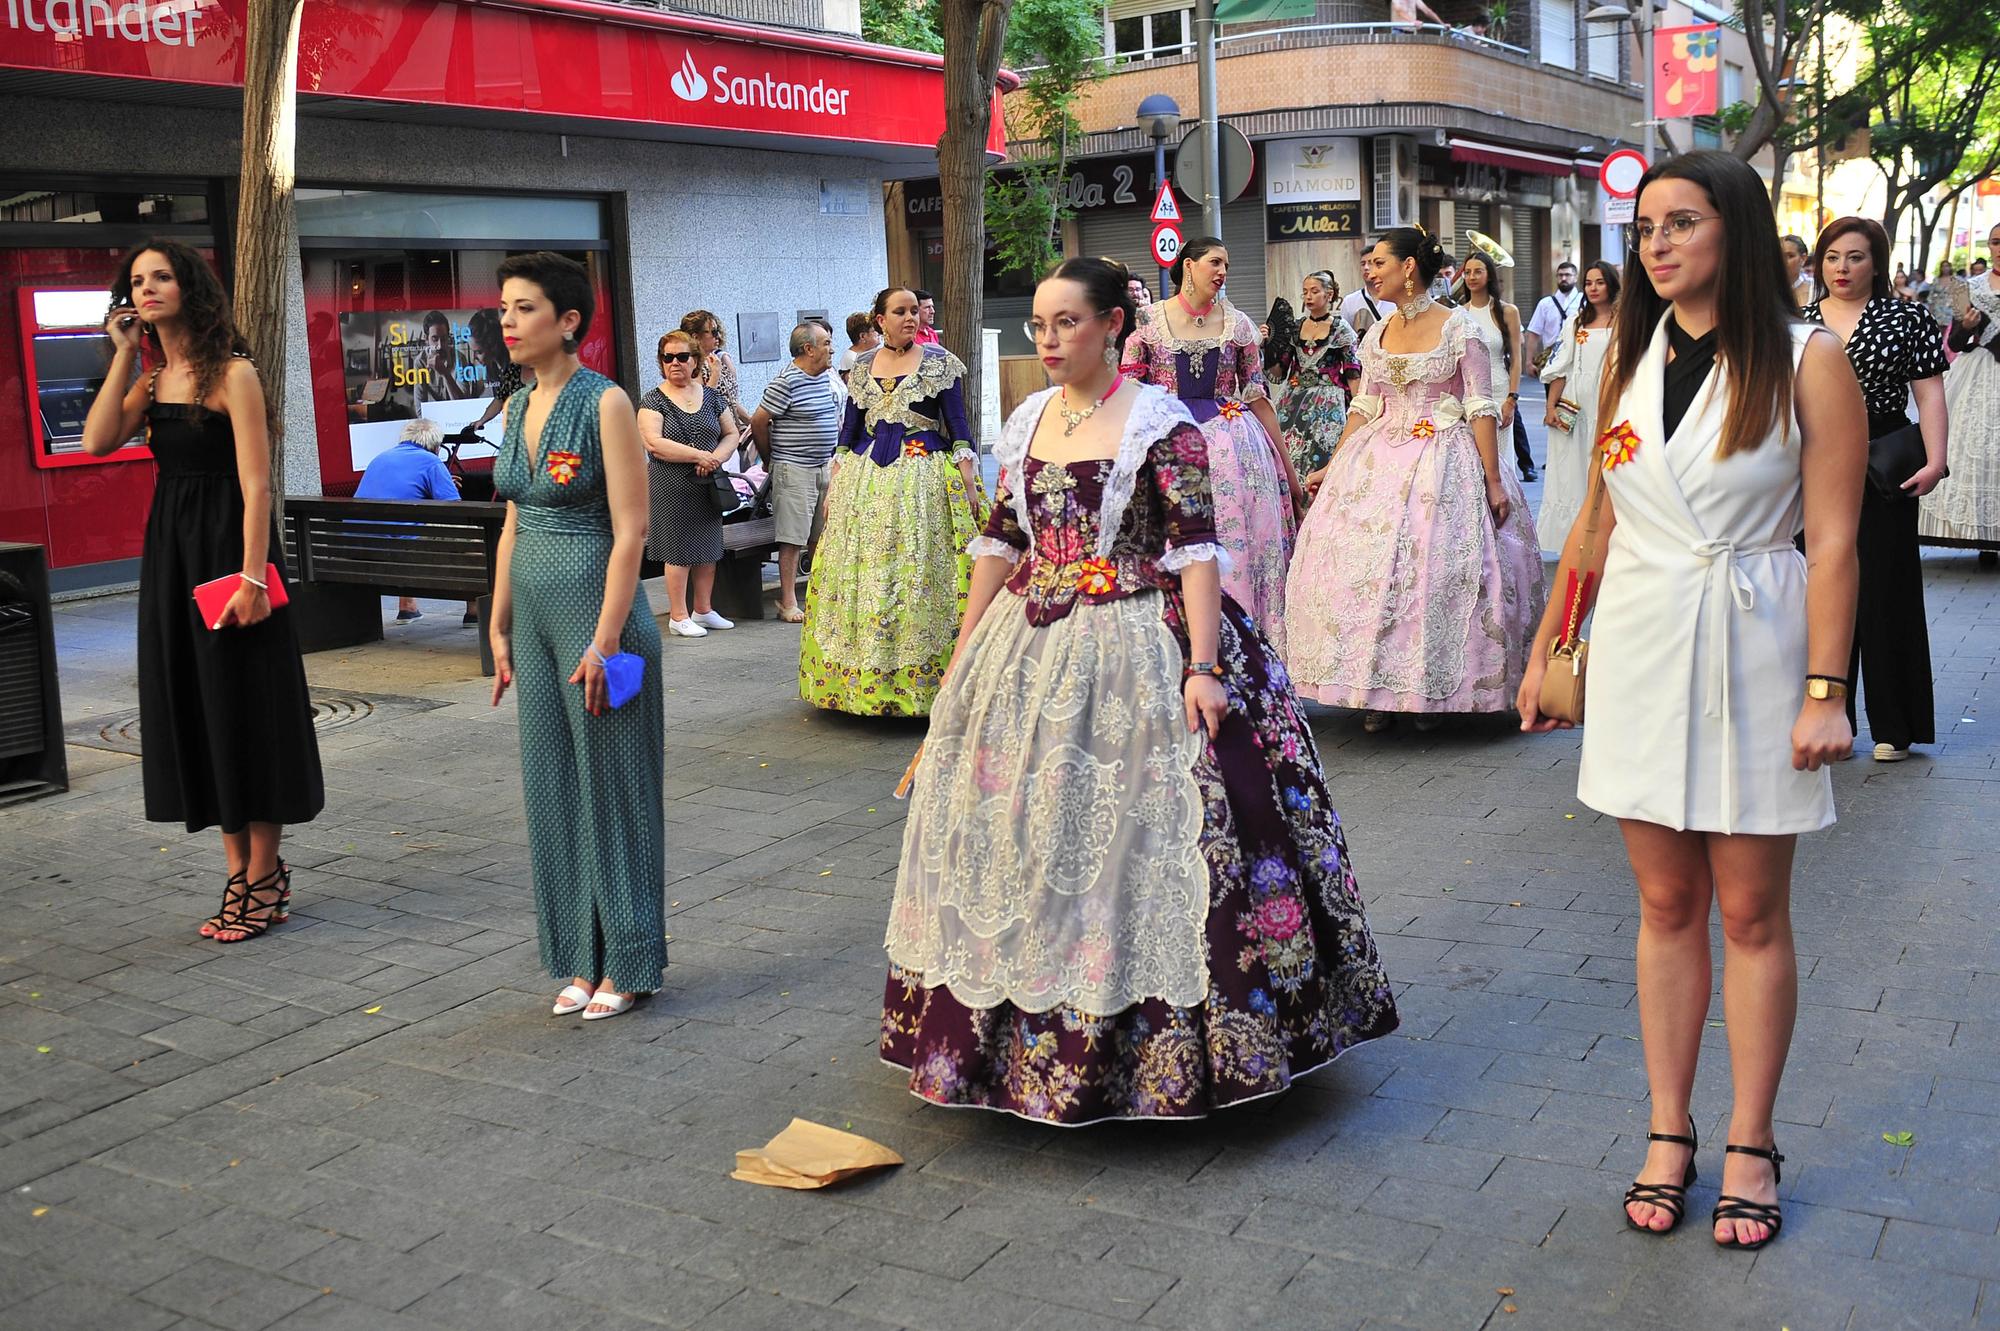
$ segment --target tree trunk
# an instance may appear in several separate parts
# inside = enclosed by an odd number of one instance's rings
[[[297,246],[295,202],[296,80],[302,0],[248,0],[244,44],[244,80],[240,193],[234,248],[234,316],[255,354],[271,420],[271,478],[274,509],[281,510],[285,492],[283,429],[286,387],[287,271]]]
[[[937,145],[943,211],[943,273],[938,299],[942,339],[968,366],[963,386],[967,415],[976,438],[980,435],[984,258],[985,254],[985,153],[1001,51],[1013,0],[940,0],[940,32],[944,49],[944,93],[946,128]]]

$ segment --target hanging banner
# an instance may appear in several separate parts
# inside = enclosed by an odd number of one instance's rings
[[[1656,67],[1654,116],[1663,119],[1716,115],[1719,109],[1720,27],[1713,25],[1658,29],[1653,36]]]

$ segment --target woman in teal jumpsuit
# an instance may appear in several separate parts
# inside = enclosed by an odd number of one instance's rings
[[[524,788],[543,965],[568,981],[552,1010],[590,1020],[618,1015],[659,986],[666,959],[664,916],[663,726],[659,627],[636,590],[648,516],[645,462],[634,410],[620,387],[577,361],[576,350],[592,315],[592,287],[582,266],[545,252],[514,256],[502,264],[502,326],[513,362],[535,372],[535,388],[509,400],[504,441],[495,465],[496,493],[510,503],[499,551],[491,630],[496,669],[494,704],[516,684]],[[644,680],[638,695],[615,710],[609,703],[603,660],[623,651],[644,660]]]

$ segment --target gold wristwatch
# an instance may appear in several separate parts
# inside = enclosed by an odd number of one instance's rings
[[[1848,695],[1848,682],[1843,678],[1821,675],[1808,675],[1806,681],[1806,693],[1808,698],[1815,700],[1842,699]]]

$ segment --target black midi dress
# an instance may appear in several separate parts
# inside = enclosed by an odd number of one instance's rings
[[[241,832],[251,822],[293,824],[311,821],[324,806],[323,780],[299,645],[289,609],[278,609],[258,625],[211,630],[192,599],[194,586],[243,570],[244,509],[230,421],[224,412],[198,411],[192,404],[154,402],[147,410],[149,442],[159,469],[143,547],[140,581],[137,654],[142,736],[142,774],[146,817],[153,822],[182,821],[190,833],[218,824],[225,833]],[[267,558],[283,570],[283,548],[274,529]]]
[[[691,567],[718,562],[723,555],[722,520],[709,497],[715,475],[701,477],[694,462],[666,462],[648,455],[648,470],[650,532],[646,556],[670,566]],[[657,387],[642,398],[639,408],[656,411],[662,417],[661,434],[666,440],[710,452],[719,444],[725,401],[714,389],[704,389],[701,410],[693,414],[683,411]]]

